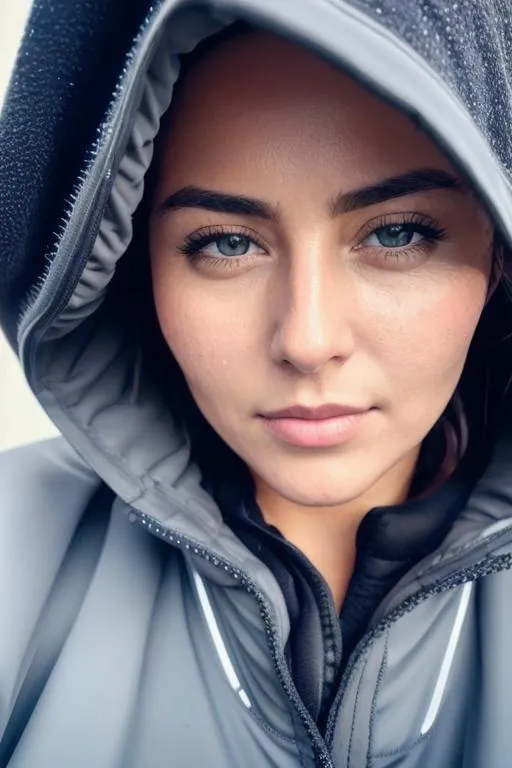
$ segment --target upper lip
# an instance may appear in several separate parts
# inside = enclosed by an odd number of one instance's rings
[[[314,407],[310,407],[302,405],[294,405],[287,408],[266,413],[262,415],[268,419],[291,418],[310,420],[319,420],[345,416],[363,413],[369,409],[367,408],[336,404],[326,404]]]

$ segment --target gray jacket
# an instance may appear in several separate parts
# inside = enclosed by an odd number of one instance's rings
[[[229,0],[211,0],[202,7],[174,0],[133,4],[120,21],[111,2],[36,3],[0,126],[0,188],[1,318],[5,332],[18,352],[32,390],[65,437],[0,455],[0,767],[16,768],[138,768],[268,766],[283,768],[510,768],[512,760],[509,694],[512,682],[512,574],[512,432],[505,417],[487,469],[441,547],[404,576],[380,606],[351,657],[331,709],[325,733],[320,733],[297,694],[283,655],[290,626],[283,596],[272,574],[228,529],[190,459],[189,441],[144,362],[144,348],[126,310],[135,287],[113,276],[119,258],[129,260],[133,214],[140,201],[160,118],[169,105],[178,69],[177,55],[239,16],[305,41],[405,109],[441,142],[484,198],[507,239],[512,243],[512,148],[511,113],[512,67],[507,57],[512,41],[510,10],[498,0],[467,0],[463,4],[430,0]],[[88,152],[56,141],[74,124]],[[111,57],[106,54],[104,29],[120,25]],[[73,98],[91,99],[80,129]],[[58,152],[68,152],[57,181],[51,173]]]

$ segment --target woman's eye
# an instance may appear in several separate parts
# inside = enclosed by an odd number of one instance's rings
[[[179,248],[180,252],[184,254],[190,261],[199,263],[202,261],[209,262],[209,267],[236,266],[241,259],[240,266],[248,265],[251,259],[246,257],[254,257],[263,255],[267,253],[266,248],[257,240],[257,236],[252,236],[243,232],[215,230],[198,230],[191,234]]]
[[[247,255],[251,250],[251,246],[257,247],[249,237],[240,234],[233,233],[210,238],[210,241],[201,247],[201,251],[205,254],[210,256],[227,258],[232,257],[237,257]]]
[[[364,241],[364,245],[394,249],[407,247],[416,244],[425,238],[425,234],[421,233],[417,225],[397,224],[389,224],[375,229]]]
[[[433,222],[408,220],[400,222],[380,223],[361,241],[359,246],[364,252],[364,259],[371,265],[387,269],[400,270],[413,268],[426,261],[439,242],[446,239],[446,231],[438,226]]]

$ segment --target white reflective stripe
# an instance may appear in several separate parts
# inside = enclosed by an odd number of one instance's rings
[[[450,637],[447,646],[439,674],[428,710],[420,732],[423,737],[432,727],[436,719],[439,712],[458,643],[469,604],[474,582],[467,582],[462,589],[460,601]]]
[[[244,689],[240,688],[238,692],[239,695],[242,701],[247,708],[251,708],[251,703]]]
[[[227,678],[233,690],[237,692],[244,705],[248,708],[251,708],[251,702],[245,691],[241,686],[220,631],[218,625],[216,618],[202,578],[194,569],[193,571],[193,578],[203,614],[205,618],[210,634],[220,661]]]

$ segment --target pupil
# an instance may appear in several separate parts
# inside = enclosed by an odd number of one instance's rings
[[[222,255],[227,256],[234,256],[243,255],[248,252],[249,244],[249,239],[243,235],[231,234],[219,238],[217,246]]]
[[[389,225],[380,229],[378,235],[378,239],[381,245],[385,247],[402,247],[408,245],[411,240],[411,232],[402,225]]]

